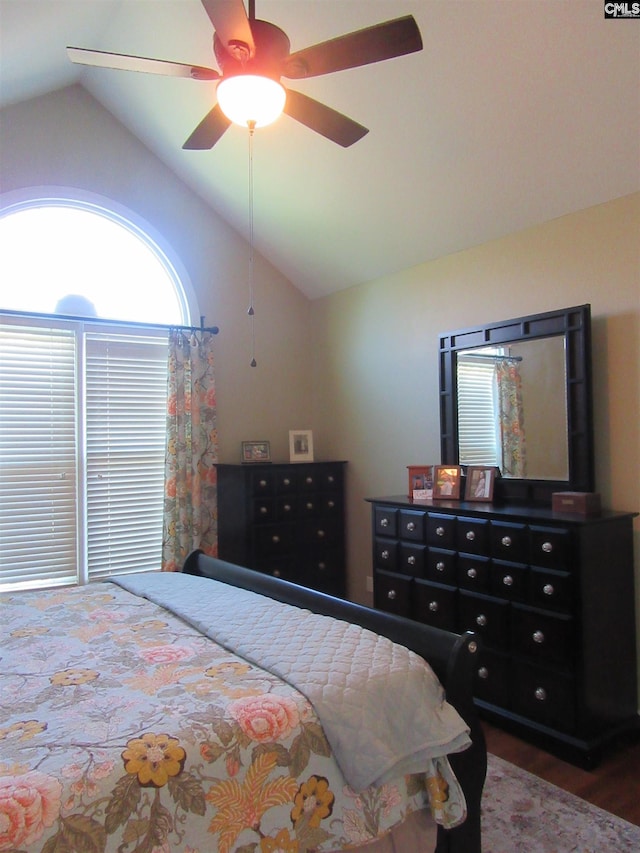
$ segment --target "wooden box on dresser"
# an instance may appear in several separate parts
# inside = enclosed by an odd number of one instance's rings
[[[416,502],[404,497],[371,498],[373,530],[374,606],[453,631],[475,630],[482,636],[483,647],[479,658],[476,682],[476,702],[484,716],[572,762],[587,767],[597,763],[606,744],[622,733],[637,731],[638,718],[632,513],[603,512],[595,517],[559,514],[543,507],[501,506],[468,502]]]
[[[344,462],[316,462],[310,463],[281,463],[217,464],[219,555],[221,559],[342,597],[345,593]]]

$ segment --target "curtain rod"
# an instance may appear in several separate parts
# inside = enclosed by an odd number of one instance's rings
[[[523,357],[506,355],[477,353],[459,353],[457,357],[467,358],[488,359],[501,360],[505,360],[519,362],[523,361]]]
[[[143,327],[147,329],[156,329],[169,331],[173,329],[188,332],[209,332],[214,335],[219,334],[219,327],[215,326],[208,327],[204,325],[205,315],[200,315],[200,326],[190,326],[174,324],[145,323],[136,321],[112,320],[106,318],[75,315],[41,313],[37,312],[23,312],[6,309],[0,309],[0,313],[27,318],[31,317],[44,319],[48,318],[74,321],[79,322],[100,323],[115,326],[122,326],[126,328]]]

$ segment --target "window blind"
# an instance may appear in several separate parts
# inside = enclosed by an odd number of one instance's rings
[[[77,560],[77,525],[76,512],[77,490],[76,438],[77,413],[76,402],[76,336],[72,330],[61,328],[12,327],[0,326],[0,583],[24,588],[69,583],[75,580]]]
[[[34,326],[0,324],[0,584],[5,590],[86,582],[115,574],[159,569],[161,560],[166,420],[167,334],[143,329],[124,333],[102,326],[72,321],[34,321]]]
[[[112,336],[88,333],[86,337],[86,411],[87,565],[89,580],[102,578],[116,572],[120,574],[160,568],[161,555],[166,417],[167,368],[167,337]]]
[[[459,355],[457,368],[458,418],[458,435],[460,464],[494,466],[498,465],[496,442],[496,417],[494,400],[495,366],[492,361],[483,361],[478,358],[466,359]]]

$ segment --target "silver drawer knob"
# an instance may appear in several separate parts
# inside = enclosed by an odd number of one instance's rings
[[[392,589],[388,591],[387,596],[389,600],[395,600],[397,595],[395,590]]]
[[[508,587],[512,586],[514,582],[513,577],[509,575],[505,575],[503,578],[503,584]]]
[[[501,540],[501,544],[505,547],[510,547],[512,544],[512,540],[510,536],[503,536]]]
[[[436,535],[440,537],[444,536],[445,534],[445,529],[442,527],[440,526],[436,528]]]
[[[264,514],[263,515],[268,513],[268,508],[264,506],[261,506],[259,510],[260,514]]]
[[[290,512],[292,508],[291,505],[287,504],[285,504],[283,508],[284,512],[286,513]]]
[[[333,483],[335,480],[334,476],[332,475],[328,475],[327,480],[329,483]]]
[[[324,530],[323,529],[319,529],[317,532],[317,537],[322,539],[323,538],[324,538],[326,534]]]
[[[430,601],[428,607],[431,612],[437,612],[439,608],[439,605],[437,601]]]
[[[380,520],[380,526],[384,528],[388,527],[389,523],[389,519],[386,517],[385,517]]]
[[[313,477],[309,476],[305,479],[306,484],[310,485],[313,484]]]
[[[259,486],[262,488],[266,487],[267,483],[267,481],[263,479],[259,481]]]
[[[483,666],[478,669],[478,674],[479,678],[483,679],[487,679],[489,676],[489,671],[487,667]]]
[[[545,584],[543,587],[543,593],[548,596],[552,596],[555,594],[555,590],[552,584]]]
[[[319,571],[324,571],[326,568],[326,563],[323,562],[319,562],[317,567]]]
[[[283,483],[285,486],[289,486],[291,483],[290,479],[289,478],[285,478],[283,481]]]
[[[329,500],[327,503],[328,508],[332,509],[335,507],[335,503],[333,500]]]
[[[488,621],[486,616],[487,615],[481,614],[476,617],[476,624],[481,627],[483,627],[487,625],[487,621]]]
[[[547,694],[545,689],[541,687],[537,687],[534,692],[535,698],[539,701],[544,702],[547,698]]]
[[[547,553],[551,553],[553,550],[553,545],[552,543],[547,541],[542,544],[542,548],[543,552]]]
[[[467,576],[472,579],[475,579],[477,576],[477,570],[474,568],[469,568],[467,572]]]
[[[537,630],[533,633],[532,637],[535,643],[539,644],[543,644],[545,641],[545,637],[543,632],[539,630]]]
[[[408,566],[409,565],[414,566],[416,563],[416,558],[414,555],[410,555],[407,559]]]
[[[476,540],[475,539],[475,532],[471,530],[468,530],[466,534],[466,539],[470,541]]]
[[[312,510],[314,505],[313,504],[312,502],[307,502],[306,505],[307,510]]]
[[[436,570],[442,573],[445,569],[445,563],[439,560],[436,564]]]
[[[414,522],[408,522],[406,526],[407,531],[412,532],[416,529],[416,526]]]
[[[272,541],[274,544],[278,544],[280,541],[280,536],[278,535],[273,535],[272,537]]]
[[[276,569],[274,571],[273,569],[272,575],[275,577],[280,577],[281,575],[281,574],[280,570]]]
[[[388,560],[390,557],[390,552],[386,549],[381,552],[381,556],[380,554],[382,560]]]

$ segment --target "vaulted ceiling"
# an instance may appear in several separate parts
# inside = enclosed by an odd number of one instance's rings
[[[371,130],[361,141],[344,150],[286,116],[256,133],[254,144],[255,247],[312,299],[640,190],[640,20],[604,20],[603,2],[593,0],[256,0],[256,15],[285,29],[294,50],[396,17],[413,14],[421,31],[424,47],[420,53],[304,81],[282,81],[353,118]],[[211,151],[184,151],[181,145],[215,102],[215,83],[77,66],[69,62],[65,48],[72,45],[216,67],[212,51],[212,26],[199,0],[0,0],[0,106],[4,106],[79,82],[237,230],[248,234],[248,135],[242,128],[231,127]]]

